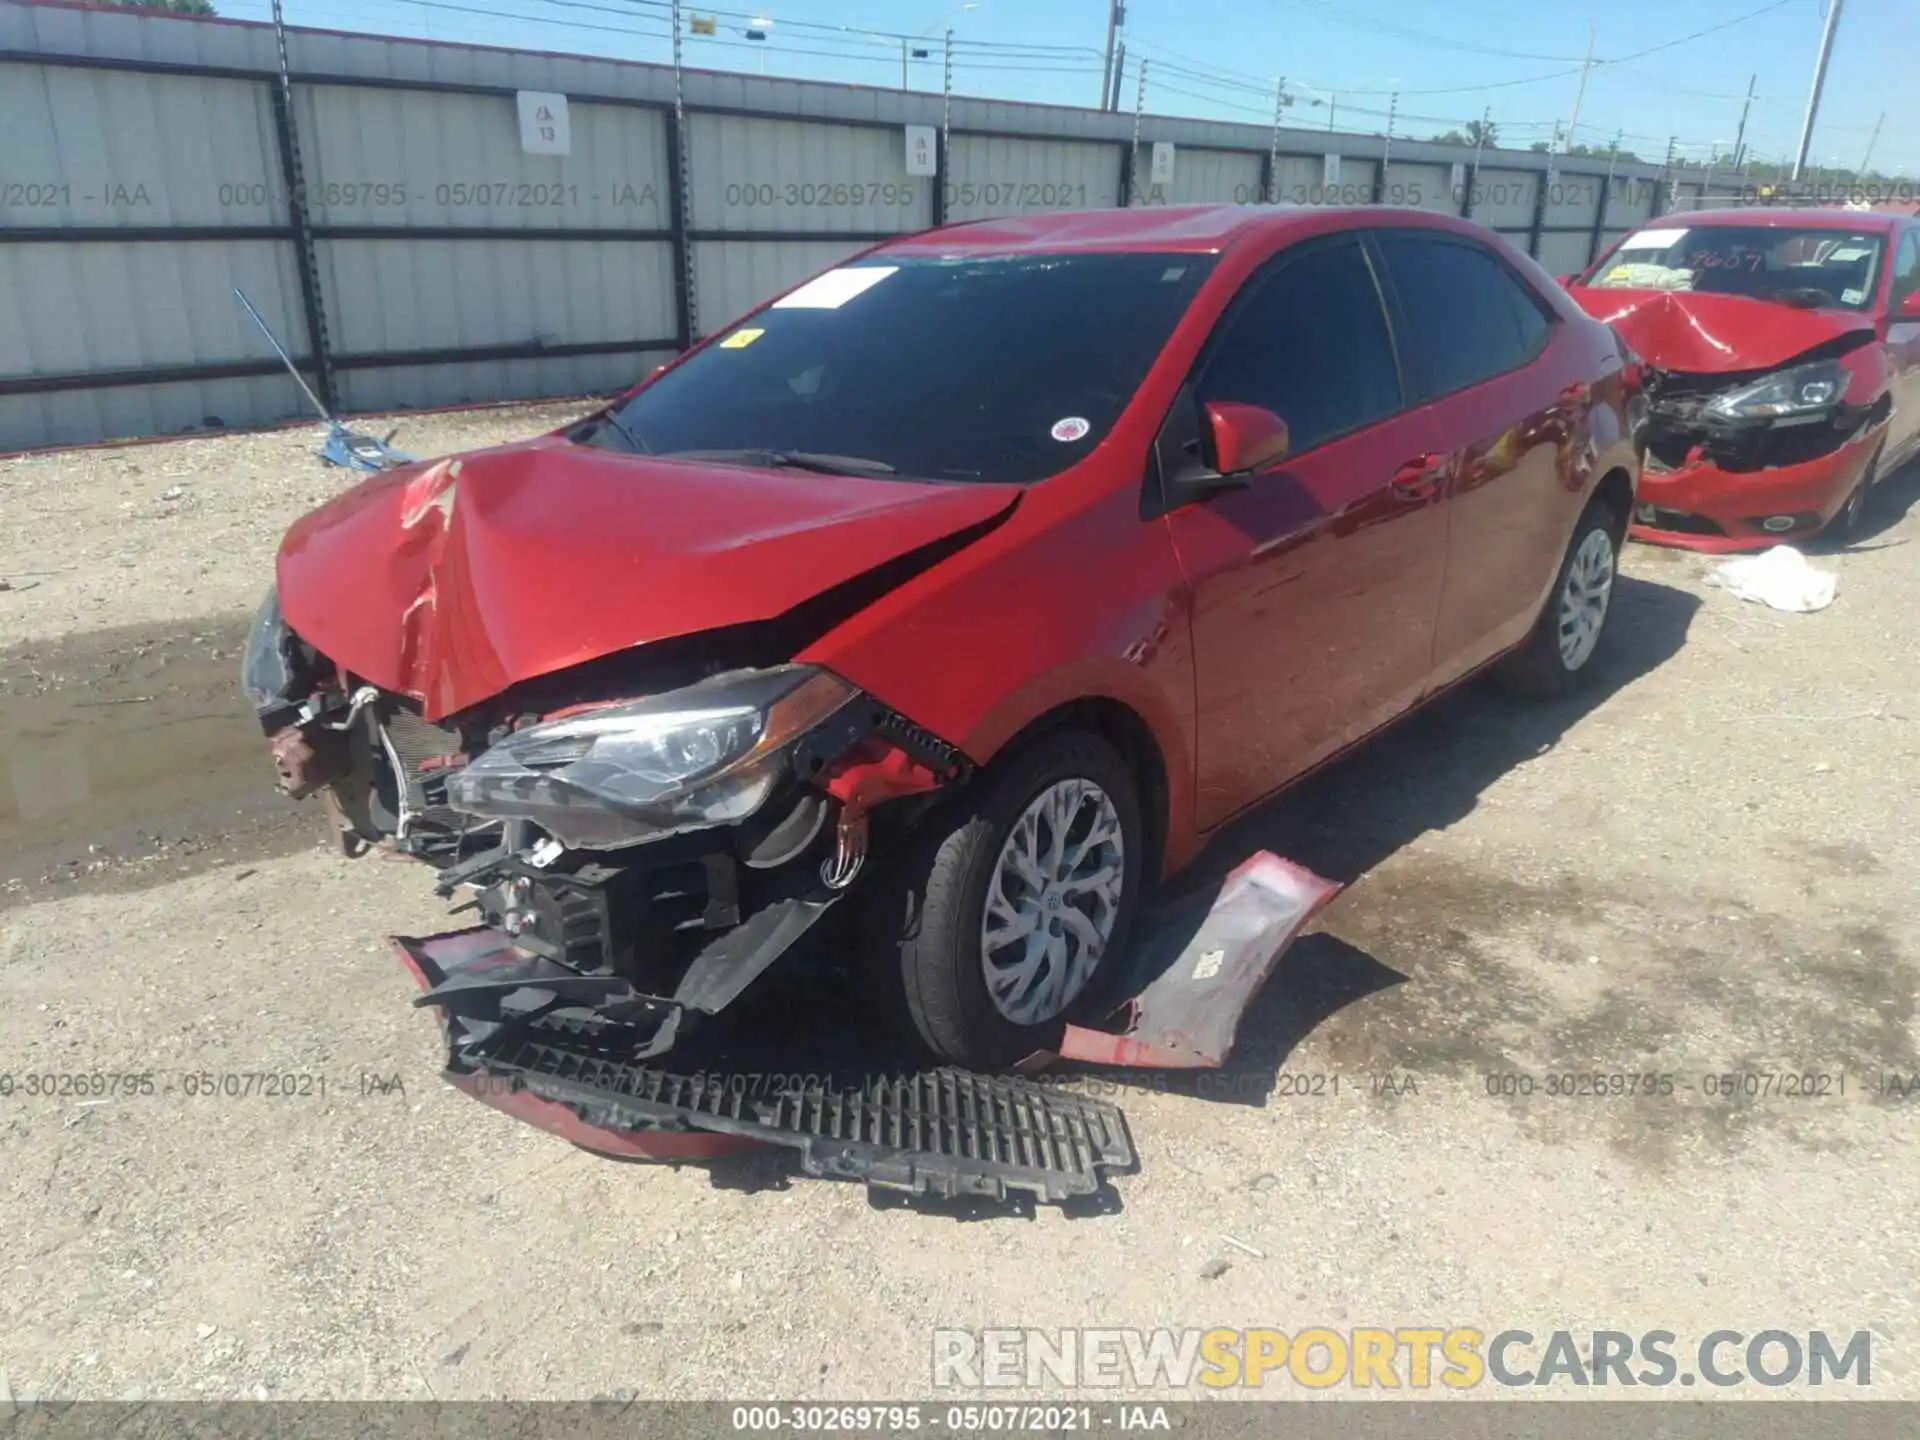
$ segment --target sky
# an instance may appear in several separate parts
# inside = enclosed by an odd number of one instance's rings
[[[1750,78],[1755,88],[1745,141],[1759,164],[1792,157],[1809,91],[1828,0],[1513,0],[1451,0],[1446,6],[1395,0],[1127,0],[1124,34],[1129,54],[1120,108],[1136,108],[1140,59],[1148,61],[1144,111],[1271,124],[1275,81],[1285,76],[1291,124],[1382,132],[1392,103],[1395,135],[1432,136],[1490,112],[1502,145],[1523,147],[1572,122],[1583,62],[1592,47],[1574,138],[1602,146],[1624,132],[1623,147],[1658,162],[1673,136],[1684,159],[1732,151]],[[936,92],[942,87],[941,33],[954,30],[955,93],[1091,106],[1100,98],[1107,0],[767,0],[763,10],[729,0],[710,6],[686,3],[685,14],[714,16],[718,35],[685,37],[686,65],[895,87],[901,85],[901,36],[923,36],[931,58],[909,61],[908,84]],[[283,0],[288,23],[658,61],[671,59],[669,0]],[[1920,80],[1920,0],[1845,0],[1809,161],[1856,169],[1869,155],[1873,169],[1920,178],[1920,122],[1896,105],[1897,87]],[[265,19],[269,0],[215,0],[222,15]],[[770,20],[764,43],[744,38],[758,18]]]

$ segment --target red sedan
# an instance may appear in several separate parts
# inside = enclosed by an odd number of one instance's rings
[[[1920,450],[1920,219],[1863,211],[1751,208],[1678,215],[1657,220],[1628,236],[1568,287],[1587,312],[1614,325],[1647,366],[1647,457],[1632,534],[1647,541],[1717,552],[1760,548],[1830,530],[1844,540],[1860,532],[1875,482]]]
[[[244,676],[290,794],[322,794],[349,845],[383,843],[437,866],[441,893],[472,897],[484,924],[405,948],[449,1028],[457,1075],[543,1026],[616,1027],[629,1054],[659,1055],[729,1005],[844,899],[861,919],[870,979],[934,1055],[981,1070],[1055,1045],[1068,1018],[1106,1016],[1125,996],[1117,963],[1142,895],[1229,821],[1446,688],[1496,663],[1522,688],[1556,692],[1593,670],[1638,474],[1627,350],[1526,256],[1477,226],[1417,211],[1196,207],[1047,215],[958,225],[877,246],[743,317],[590,418],[553,435],[380,474],[300,520],[285,538]]]

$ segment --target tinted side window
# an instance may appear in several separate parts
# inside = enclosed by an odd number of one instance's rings
[[[1401,231],[1378,234],[1408,327],[1407,346],[1425,398],[1437,398],[1525,364],[1543,344],[1548,322],[1535,299],[1490,252],[1470,242]]]
[[[1279,258],[1272,270],[1251,280],[1248,293],[1215,337],[1196,392],[1201,402],[1232,401],[1266,407],[1287,422],[1293,454],[1397,412],[1401,404],[1400,383],[1392,343],[1372,273],[1357,241],[1346,241]]]
[[[1892,282],[1891,299],[1896,306],[1907,295],[1920,288],[1920,230],[1909,230],[1897,254]]]

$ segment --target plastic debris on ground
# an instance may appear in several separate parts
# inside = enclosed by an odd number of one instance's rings
[[[1725,589],[1738,598],[1763,604],[1777,610],[1795,613],[1818,611],[1832,603],[1837,589],[1837,575],[1813,567],[1802,552],[1784,544],[1760,554],[1743,557],[1720,564],[1707,576],[1707,584]]]

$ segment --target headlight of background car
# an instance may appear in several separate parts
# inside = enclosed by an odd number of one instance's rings
[[[684,831],[732,823],[753,814],[774,791],[792,743],[839,710],[857,693],[844,680],[814,667],[794,665],[722,676],[646,700],[605,706],[533,725],[502,740],[448,780],[450,805],[489,820],[527,819],[571,848],[614,849]]]
[[[1824,419],[1845,392],[1848,376],[1844,368],[1834,361],[1820,361],[1783,371],[1717,397],[1703,408],[1706,415],[1728,420],[1774,419],[1777,424],[1804,424]]]

